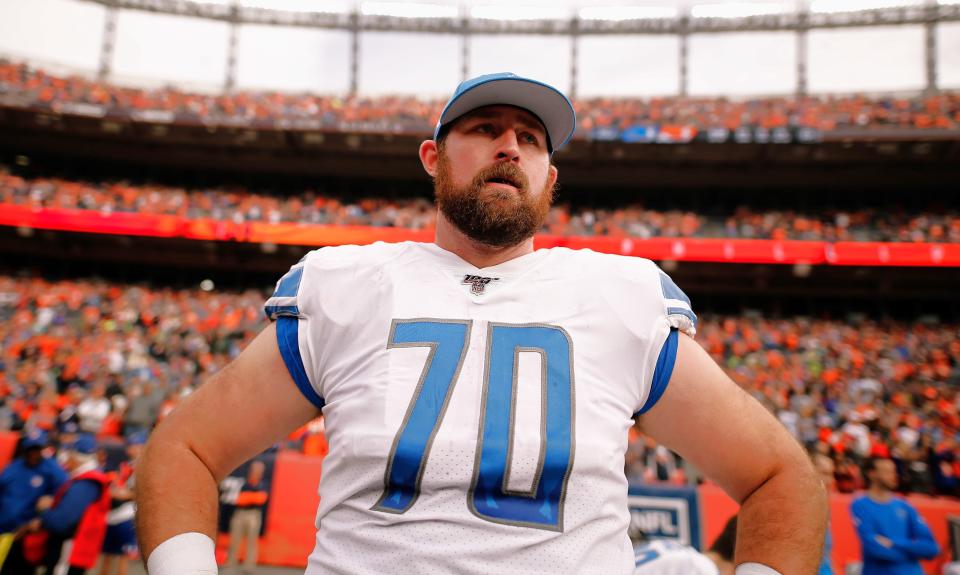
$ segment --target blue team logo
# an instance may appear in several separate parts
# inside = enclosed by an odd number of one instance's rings
[[[495,281],[499,281],[500,278],[485,277],[476,275],[467,274],[464,277],[462,284],[471,286],[471,293],[478,296],[483,294],[487,285]]]

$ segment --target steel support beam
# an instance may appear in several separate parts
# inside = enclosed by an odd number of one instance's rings
[[[350,24],[350,37],[351,41],[350,58],[350,62],[349,95],[356,96],[358,92],[359,58],[359,46],[360,20],[359,7],[357,7],[351,15]]]
[[[927,20],[924,24],[924,41],[925,71],[926,81],[925,92],[928,94],[935,94],[939,91],[938,80],[937,29],[938,7],[936,0],[927,0],[926,6],[927,14]]]
[[[226,74],[224,87],[226,92],[232,92],[236,86],[237,62],[238,39],[239,27],[239,10],[238,1],[234,0],[231,5],[232,10],[235,18],[229,23],[229,33]]]
[[[112,62],[116,38],[116,31],[118,8],[114,5],[106,5],[105,18],[97,76],[99,80],[106,80],[110,76],[112,69]]]
[[[679,83],[678,92],[681,97],[685,97],[688,95],[689,79],[689,38],[690,34],[689,25],[689,10],[685,8],[679,19],[678,35],[679,39]]]

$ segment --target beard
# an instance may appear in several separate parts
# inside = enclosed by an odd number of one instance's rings
[[[452,180],[450,162],[441,150],[434,186],[437,205],[442,214],[471,240],[490,247],[499,248],[514,246],[533,236],[542,226],[549,213],[553,198],[553,190],[546,186],[537,197],[530,193],[529,182],[522,170],[512,163],[502,162],[479,171],[469,184],[457,187]],[[506,180],[516,187],[516,192],[502,189],[487,190],[486,186],[492,180]]]

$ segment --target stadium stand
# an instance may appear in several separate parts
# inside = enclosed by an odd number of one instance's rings
[[[363,129],[374,131],[430,133],[444,102],[406,97],[337,97],[261,92],[239,92],[217,95],[190,93],[171,88],[153,89],[124,88],[76,76],[56,76],[30,66],[0,59],[0,95],[10,99],[8,105],[51,107],[62,110],[64,105],[92,105],[120,114],[172,121],[199,121],[229,125],[271,123],[283,126],[283,121],[307,120],[319,127],[331,129]],[[574,103],[579,119],[579,137],[603,137],[610,132],[653,125],[681,140],[712,129],[734,131],[740,128],[782,129],[803,128],[825,132],[847,127],[864,128],[883,127],[950,130],[960,128],[960,93],[946,92],[935,95],[908,97],[881,97],[853,96],[792,98],[782,97],[735,101],[723,98],[585,99]],[[148,112],[167,113],[150,116]]]
[[[49,281],[39,277],[0,276],[0,428],[40,428],[55,435],[71,423],[118,441],[132,431],[149,428],[209,376],[232,359],[266,322],[259,310],[268,290],[209,291],[117,283],[96,279]],[[948,323],[826,319],[805,317],[770,318],[746,314],[702,317],[698,339],[736,382],[752,393],[805,445],[831,455],[837,462],[839,490],[850,491],[863,485],[855,466],[871,455],[889,455],[899,461],[903,491],[960,495],[960,452],[952,434],[960,425],[960,324]],[[628,458],[629,476],[648,481],[683,482],[680,462],[635,431]],[[111,404],[108,415],[89,422],[79,404],[105,394]]]
[[[400,228],[418,230],[434,228],[435,213],[432,203],[424,198],[394,199],[371,197],[356,199],[336,198],[308,191],[292,196],[267,195],[234,188],[190,189],[157,185],[132,184],[128,182],[88,182],[51,178],[24,179],[0,165],[0,204],[73,210],[172,215],[193,219],[206,218],[235,222],[297,222],[305,224],[347,225]],[[602,208],[561,204],[554,207],[542,232],[562,236],[685,237],[800,240],[960,243],[960,212],[952,210],[907,213],[896,210],[866,209],[847,211],[822,209],[818,211],[758,210],[740,206],[725,214],[699,214],[689,210],[651,210],[639,204]]]

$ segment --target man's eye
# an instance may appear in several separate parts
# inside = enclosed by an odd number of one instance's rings
[[[473,129],[476,131],[482,133],[488,133],[492,132],[492,126],[489,124],[480,124]]]
[[[521,137],[524,141],[531,144],[539,145],[540,141],[537,136],[528,132],[524,132]]]

